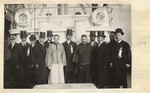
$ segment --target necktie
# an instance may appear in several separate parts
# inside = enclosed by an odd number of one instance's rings
[[[24,44],[23,42],[23,46],[26,46],[25,42]]]

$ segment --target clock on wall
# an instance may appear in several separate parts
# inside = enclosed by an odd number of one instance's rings
[[[107,13],[107,12],[105,8],[101,8],[94,10],[92,14],[92,22],[99,25],[103,25],[105,22],[107,16],[108,18]]]
[[[22,10],[18,10],[15,15],[15,20],[18,26],[23,27],[27,27],[29,24],[31,19],[30,15],[31,16],[28,10],[24,9],[20,9]]]

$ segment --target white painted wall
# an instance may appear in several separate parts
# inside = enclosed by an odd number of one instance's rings
[[[40,30],[44,29],[44,32],[46,31],[45,29],[50,29],[52,30],[54,34],[59,34],[61,39],[60,40],[61,43],[65,41],[66,40],[65,36],[65,32],[68,26],[69,27],[74,27],[75,32],[74,33],[73,37],[73,41],[77,41],[75,42],[80,43],[81,39],[80,41],[81,38],[80,38],[82,34],[86,34],[88,37],[89,40],[89,32],[86,31],[88,27],[90,27],[94,29],[94,27],[92,27],[91,14],[91,9],[86,9],[88,14],[87,15],[73,16],[74,12],[72,9],[68,9],[68,14],[70,15],[60,15],[58,16],[56,12],[58,11],[55,9],[51,9],[48,11],[55,15],[48,17],[44,16],[48,10],[44,10],[44,11],[41,17],[37,14],[40,12],[40,9],[37,9],[35,14],[36,16],[35,18],[33,14],[32,17],[32,22],[31,20],[32,26],[32,31],[30,32],[34,32],[34,27],[36,28],[36,32],[40,32]],[[128,42],[131,46],[131,9],[130,5],[111,5],[113,9],[112,14],[109,15],[113,17],[112,23],[111,21],[110,25],[111,27],[120,28],[122,28],[125,34],[124,35],[124,40]],[[49,21],[50,23],[50,27],[48,27],[45,25],[40,26],[38,23],[42,21]],[[18,34],[17,41],[18,42],[20,42],[20,39]],[[106,32],[107,37],[106,40],[109,41],[109,38],[107,33]],[[81,13],[81,9],[76,9],[75,11],[80,11]],[[68,7],[75,6],[77,5],[68,5]],[[56,7],[56,5],[47,5],[50,6]],[[28,41],[29,43],[29,38]],[[38,34],[37,35],[38,37]]]

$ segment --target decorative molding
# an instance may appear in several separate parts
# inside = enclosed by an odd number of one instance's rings
[[[90,26],[92,27],[87,27],[85,28],[86,32],[93,31],[100,31],[100,30],[109,32],[110,31],[115,31],[116,27],[106,27],[94,26]]]

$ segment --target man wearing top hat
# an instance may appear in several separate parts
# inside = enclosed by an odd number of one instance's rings
[[[52,40],[53,35],[51,30],[48,30],[47,33],[47,39],[45,43],[44,43],[47,49],[49,49],[47,48],[51,45],[50,44],[54,43]],[[48,83],[48,79],[50,71],[47,67],[47,71],[46,78],[47,76],[47,81]]]
[[[53,35],[51,30],[48,30],[47,33],[47,39],[45,43],[46,47],[48,48],[50,44],[54,43],[52,40]]]
[[[4,73],[5,77],[4,75],[4,81],[6,78],[10,78],[6,80],[9,80],[5,82],[8,82],[9,83],[9,87],[8,84],[7,84],[5,88],[16,88],[17,86],[16,87],[16,82],[18,82],[16,78],[17,78],[16,75],[15,70],[17,65],[16,65],[18,62],[18,45],[15,40],[16,38],[16,36],[15,35],[11,35],[9,38],[10,42],[9,46],[7,47],[9,51],[9,53],[7,51],[7,54],[9,54],[9,58],[8,56],[7,58],[7,62],[6,60],[5,64],[6,65],[6,63],[8,67],[8,70],[6,67],[5,65],[5,67],[5,70],[3,71],[8,71],[8,74],[7,75],[10,75],[8,76],[6,76],[6,73],[5,75]]]
[[[124,33],[121,28],[118,28],[118,30],[117,28],[115,32],[116,36],[117,43],[116,52],[117,52],[115,56],[116,56],[115,60],[113,66],[114,64],[115,72],[115,83],[117,87],[120,87],[127,88],[127,68],[130,68],[131,64],[131,52],[129,44],[122,39],[122,38],[124,34]]]
[[[30,86],[33,87],[35,83],[35,79],[34,70],[35,64],[37,60],[36,55],[36,50],[37,52],[36,47],[36,36],[34,35],[32,35],[29,37],[31,45],[30,52],[30,63],[29,72],[29,76]]]
[[[76,43],[71,40],[72,38],[73,33],[72,35],[72,29],[67,29],[67,31],[66,35],[67,41],[66,41],[63,43],[62,43],[64,47],[66,55],[66,63],[67,63],[65,67],[64,68],[65,74],[64,72],[65,76],[65,82],[68,83],[72,83],[76,81],[74,80],[75,78],[74,74],[75,75],[74,73],[75,69],[75,67],[73,61],[72,63],[72,59],[76,46],[77,46]]]
[[[93,72],[95,76],[95,81],[96,79],[95,84],[98,88],[105,88],[103,87],[107,86],[108,79],[106,78],[108,78],[107,75],[107,70],[108,66],[106,62],[106,43],[104,41],[106,36],[104,35],[104,31],[98,31],[98,37],[97,35],[98,45],[96,47],[94,55],[95,61],[94,65],[95,64],[96,64],[95,68],[96,68],[94,72]]]
[[[39,43],[35,44],[35,51],[36,49],[35,54],[35,60],[36,58],[35,63],[35,84],[46,84],[47,83],[46,79],[47,81],[46,72],[46,66],[45,62],[46,52],[46,45],[44,44],[45,40],[45,32],[40,32],[39,41]]]
[[[29,59],[30,53],[30,49],[31,45],[27,42],[26,43],[27,38],[27,34],[26,31],[20,31],[20,35],[21,41],[18,46],[19,46],[18,51],[18,63],[16,64],[16,68],[19,69],[15,72],[18,73],[18,77],[19,81],[18,79],[18,85],[17,83],[18,87],[23,88],[29,88],[30,87],[28,79],[28,69],[30,62],[30,57]]]
[[[94,64],[95,58],[94,60],[94,56],[93,53],[94,55],[94,50],[98,43],[95,41],[96,36],[96,32],[94,31],[90,31],[90,42],[89,43],[92,49],[92,55],[91,53],[92,58],[91,67],[91,78],[93,83],[95,78],[94,76],[94,72],[93,74],[96,64]]]
[[[116,87],[115,84],[115,73],[114,64],[117,51],[116,53],[117,44],[116,37],[116,36],[114,31],[111,31],[109,35],[110,41],[109,43],[108,41],[107,48],[107,61],[109,65],[109,73],[108,71],[109,75],[108,73],[109,77],[108,75],[109,79],[109,84],[110,88],[115,88]]]

